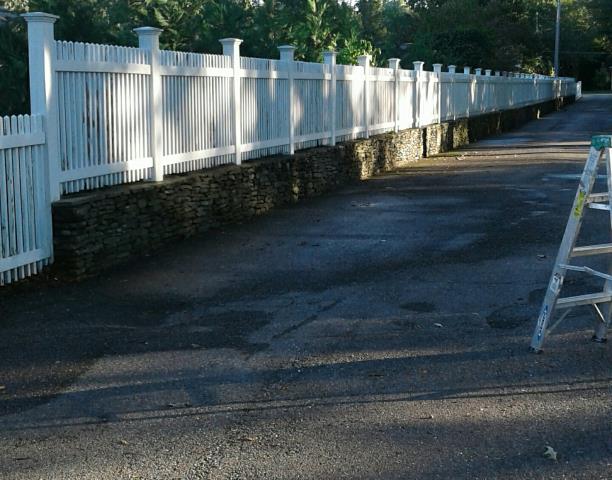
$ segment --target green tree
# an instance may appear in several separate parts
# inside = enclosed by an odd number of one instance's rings
[[[27,44],[23,25],[20,20],[12,19],[7,21],[5,25],[0,26],[0,115],[7,115],[28,113],[29,93],[27,59]]]
[[[384,8],[384,4],[383,0],[359,0],[357,3],[357,8],[360,19],[362,36],[369,41],[375,46],[379,48],[383,47],[386,41],[388,34],[387,25],[385,21]]]
[[[241,48],[243,55],[278,59],[278,45],[291,44],[297,47],[296,59],[321,62],[323,50],[337,49],[339,63],[355,63],[359,54],[372,53],[374,64],[384,65],[389,57],[400,57],[404,68],[409,68],[414,60],[505,70],[520,70],[548,74],[552,71],[556,0],[359,0],[354,7],[338,0],[1,0],[0,5],[17,13],[29,10],[46,11],[61,16],[56,25],[56,38],[85,42],[136,45],[137,39],[132,28],[148,25],[165,29],[159,41],[164,49],[218,53],[222,50],[218,40],[224,37],[244,38]],[[612,0],[562,0],[561,74],[581,78],[586,88],[606,88],[606,69],[612,65]],[[0,113],[27,112],[27,48],[24,22],[18,18],[0,22]]]

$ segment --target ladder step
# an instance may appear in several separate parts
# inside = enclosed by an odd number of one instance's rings
[[[577,296],[561,298],[557,299],[556,307],[559,309],[571,308],[575,306],[595,304],[600,303],[604,303],[612,301],[612,293],[600,292],[602,293],[589,294]]]
[[[612,281],[612,275],[597,271],[586,266],[575,266],[571,265],[559,264],[559,267],[568,270],[582,272],[602,278],[607,280]]]
[[[572,251],[571,256],[574,257],[597,255],[609,253],[612,253],[612,242],[607,244],[591,245],[587,246],[575,247]]]
[[[599,210],[605,210],[610,211],[610,206],[609,204],[597,203],[589,203],[588,206],[588,208]]]
[[[601,192],[599,193],[593,193],[587,196],[586,202],[589,203],[608,201],[609,197],[609,194],[605,192]]]

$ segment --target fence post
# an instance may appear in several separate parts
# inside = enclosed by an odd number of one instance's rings
[[[330,113],[330,130],[331,132],[330,141],[331,146],[336,145],[336,76],[337,78],[336,70],[336,64],[337,52],[329,50],[323,53],[324,63],[329,66],[330,74],[329,104],[328,108]]]
[[[437,107],[438,123],[442,123],[442,108],[441,110],[442,102],[442,70],[443,64],[437,63],[433,65],[433,70],[436,76],[438,81],[437,96]]]
[[[420,127],[421,119],[420,111],[421,103],[421,72],[423,71],[424,61],[413,61],[413,67],[415,74],[415,93],[413,97],[414,105],[413,103],[414,121],[414,127]]]
[[[471,105],[473,101],[473,97],[472,92],[473,92],[473,88],[468,88],[468,96],[467,109],[464,113],[466,117],[470,117],[470,105]],[[464,66],[464,75],[468,75],[468,77],[471,73],[471,67],[467,66]],[[474,86],[472,85],[474,81],[475,80],[471,79],[470,78],[470,86]]]
[[[455,94],[455,83],[456,65],[448,65],[448,73],[452,75],[450,81],[451,85],[449,89],[448,97],[449,101],[448,102],[449,108],[452,112],[452,119],[456,121],[456,114],[453,101]]]
[[[54,24],[59,17],[55,15],[39,12],[21,14],[27,23],[28,41],[30,98],[31,115],[43,115],[45,121],[47,158],[45,169],[48,185],[49,203],[60,199],[60,185],[59,176],[60,170],[59,125],[54,66],[56,55],[56,51],[54,35]]]
[[[241,39],[233,38],[226,38],[219,40],[223,47],[223,55],[230,56],[232,61],[233,75],[232,101],[231,102],[235,151],[235,164],[241,165],[241,99],[240,94],[241,90],[240,86],[241,80],[240,72],[241,68],[240,63],[240,49]]]
[[[150,124],[150,140],[149,138],[150,151],[153,162],[153,180],[159,182],[163,180],[164,176],[162,154],[163,156],[163,136],[162,131],[163,127],[162,106],[162,82],[159,70],[160,60],[159,37],[162,31],[161,29],[153,27],[140,27],[133,30],[138,35],[139,49],[148,50],[150,54],[150,64],[151,68],[150,83],[149,108]]]
[[[365,138],[369,138],[369,85],[370,67],[371,55],[362,55],[358,57],[358,65],[362,66],[364,71],[364,84],[363,109],[365,132]]]
[[[388,61],[388,67],[394,70],[394,96],[393,109],[394,131],[398,133],[400,124],[399,119],[399,78],[400,58],[389,58]]]
[[[278,47],[280,54],[280,60],[285,63],[285,67],[287,71],[289,113],[288,111],[289,121],[288,129],[289,137],[289,154],[293,155],[295,151],[295,146],[294,133],[295,129],[294,100],[294,71],[295,73],[294,57],[295,47],[290,45],[284,45]]]

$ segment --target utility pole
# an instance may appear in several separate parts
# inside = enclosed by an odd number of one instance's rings
[[[561,9],[561,0],[557,0],[556,26],[555,33],[555,40],[554,63],[554,76],[557,77],[559,76],[559,59],[560,37],[560,31]]]

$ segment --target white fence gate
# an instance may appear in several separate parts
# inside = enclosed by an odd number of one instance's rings
[[[50,206],[47,194],[47,177],[46,173],[45,136],[42,116],[0,117],[0,286],[37,273],[50,261],[52,244]]]
[[[160,181],[167,175],[245,161],[277,153],[292,154],[295,150],[390,131],[395,131],[527,105],[577,93],[575,79],[476,69],[457,73],[452,65],[446,73],[438,63],[432,72],[423,70],[423,62],[414,62],[412,70],[401,69],[399,59],[389,59],[389,68],[371,67],[369,56],[361,56],[357,65],[336,65],[336,52],[324,52],[324,63],[295,62],[293,46],[280,46],[280,60],[241,57],[239,39],[222,39],[223,56],[159,50],[160,29],[148,27],[137,28],[139,48],[55,41],[54,32],[56,16],[44,13],[23,14],[28,24],[31,110],[32,116],[4,119],[0,131],[0,283],[7,283],[37,272],[52,256],[51,203],[66,194],[112,185],[148,180]]]

